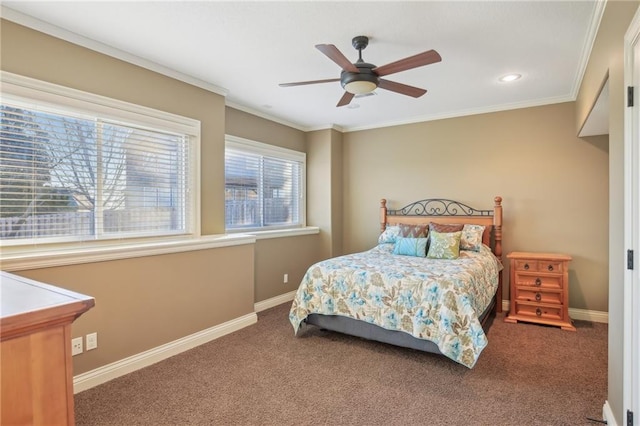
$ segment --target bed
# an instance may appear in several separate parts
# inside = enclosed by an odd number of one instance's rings
[[[502,311],[502,198],[495,196],[493,209],[479,210],[457,201],[442,199],[428,199],[415,202],[397,210],[388,209],[385,198],[380,202],[380,233],[378,245],[369,250],[325,260],[309,267],[295,295],[289,315],[295,334],[299,336],[307,325],[422,351],[441,354],[469,368],[473,367],[488,341],[483,327],[492,314]]]

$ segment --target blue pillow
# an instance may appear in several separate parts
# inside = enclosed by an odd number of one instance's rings
[[[428,238],[405,238],[399,237],[395,244],[393,254],[411,256],[422,257],[426,257],[426,249]]]

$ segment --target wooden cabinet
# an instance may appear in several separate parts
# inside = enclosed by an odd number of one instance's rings
[[[570,256],[564,254],[546,253],[514,252],[507,255],[510,260],[510,310],[504,321],[514,323],[518,321],[523,321],[558,326],[565,330],[576,331],[568,312],[568,291],[569,283],[568,276]]]
[[[94,305],[94,298],[0,271],[0,383],[0,396],[1,402],[0,425],[74,425],[73,382],[71,347],[71,322]]]

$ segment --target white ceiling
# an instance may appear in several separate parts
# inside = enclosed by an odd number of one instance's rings
[[[304,130],[333,126],[346,131],[575,100],[602,11],[602,2],[582,0],[578,1],[496,1],[332,2],[318,1],[290,2],[138,1],[115,2],[3,1],[2,16],[8,19],[165,73],[226,95],[228,105],[271,118]],[[372,96],[353,99],[358,108],[335,107],[343,92],[339,82],[284,88],[279,83],[340,77],[340,68],[315,48],[316,44],[333,44],[355,63],[357,52],[350,44],[355,35],[370,36],[370,44],[363,52],[363,59],[378,66],[431,49],[437,50],[443,58],[442,62],[387,76],[391,80],[427,89],[427,94],[417,99],[380,89]],[[497,78],[508,73],[520,73],[523,78],[511,83],[500,83]]]

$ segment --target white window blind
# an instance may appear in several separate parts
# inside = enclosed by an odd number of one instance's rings
[[[163,131],[93,115],[85,115],[59,108],[33,106],[32,102],[21,103],[2,100],[0,112],[1,117],[0,140],[0,235],[2,243],[74,241],[183,234],[190,231],[191,203],[189,199],[190,191],[189,135]]]
[[[253,229],[279,229],[305,226],[304,216],[305,192],[304,183],[306,155],[303,153],[233,137],[227,136],[225,155],[225,222],[227,231]]]

